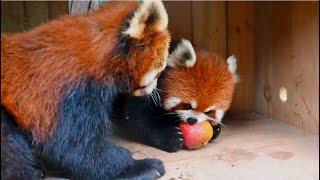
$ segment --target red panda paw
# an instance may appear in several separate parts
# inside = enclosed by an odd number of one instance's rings
[[[152,145],[162,150],[169,152],[175,152],[182,148],[183,144],[183,140],[182,133],[179,127],[175,126],[170,126],[160,130],[159,131],[155,131],[154,130],[151,142],[152,140]]]
[[[212,143],[220,134],[222,128],[221,125],[217,124],[218,125],[212,125],[213,129],[213,135],[209,142],[210,143]]]
[[[146,158],[148,159],[136,160],[134,161],[133,165],[128,168],[124,173],[124,174],[119,176],[117,179],[126,180],[134,180],[132,179],[139,180],[145,179],[148,180],[152,180],[157,179],[164,175],[165,171],[165,169],[162,161],[158,159]]]

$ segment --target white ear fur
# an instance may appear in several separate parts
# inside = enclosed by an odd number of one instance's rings
[[[164,108],[167,110],[169,110],[177,105],[182,102],[180,98],[175,97],[171,97],[167,99],[165,103],[164,101]]]
[[[237,65],[237,60],[235,56],[233,55],[231,56],[230,56],[227,58],[228,68],[231,73],[232,73],[234,82],[236,83],[239,82],[239,78],[237,74],[236,75]]]
[[[126,30],[122,33],[129,35],[130,37],[138,39],[142,37],[144,31],[146,26],[148,26],[148,22],[147,22],[149,18],[154,18],[153,21],[155,22],[150,23],[150,25],[155,26],[158,31],[162,31],[167,28],[168,24],[168,16],[165,8],[163,4],[160,0],[145,0],[140,7],[134,14],[134,15],[130,21],[130,24],[127,30]]]
[[[180,44],[175,48],[173,52],[169,55],[167,63],[168,63],[167,65],[171,67],[193,67],[196,62],[196,56],[195,51],[190,41],[183,39],[182,39]]]

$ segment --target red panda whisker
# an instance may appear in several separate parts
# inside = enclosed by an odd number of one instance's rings
[[[209,117],[206,117],[210,120],[211,120],[220,125],[224,128],[227,128],[226,124],[225,126],[222,122],[220,122],[213,118]]]
[[[161,97],[158,91],[156,90],[155,89],[156,94],[158,97],[158,102],[161,108],[162,105],[161,102]]]
[[[157,89],[154,90],[156,95],[158,97],[158,101],[160,107],[161,105],[161,98],[159,92],[158,93]]]
[[[152,91],[152,93],[151,93],[154,99],[157,106],[160,107],[160,105],[161,107],[160,100],[157,95],[156,92],[157,91]]]
[[[164,113],[164,115],[178,115],[178,113],[174,112],[167,112],[169,113]]]
[[[151,94],[152,97],[156,106],[159,106],[156,95],[155,96],[154,91],[152,91]]]
[[[221,122],[219,122],[217,123],[223,127],[223,128],[227,128],[228,127]]]
[[[164,91],[158,88],[154,88],[159,91]]]
[[[158,106],[154,98],[153,93],[151,93],[150,96],[153,102],[156,106]]]

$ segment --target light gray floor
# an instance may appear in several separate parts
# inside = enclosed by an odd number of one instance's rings
[[[166,174],[160,180],[214,180],[280,180],[319,180],[319,135],[313,135],[279,121],[265,118],[255,114],[253,114],[245,118],[239,119],[231,119],[227,120],[227,128],[223,129],[219,138],[214,142],[201,149],[192,151],[182,150],[176,153],[167,153],[154,148],[123,140],[117,140],[120,144],[130,149],[136,158],[144,158],[148,157],[159,158],[165,162],[166,170]]]
[[[319,135],[313,135],[279,121],[265,118],[255,114],[253,114],[248,117],[241,119],[233,120],[231,119],[227,121],[227,128],[222,130],[222,133],[215,143],[209,144],[204,148],[194,151],[182,150],[176,153],[167,153],[153,148],[138,144],[121,140],[120,143],[131,150],[136,158],[154,157],[162,159],[165,163],[166,169],[166,175],[160,179],[165,180],[169,179],[198,180],[214,179],[225,180],[248,180],[252,179],[257,180],[263,179],[270,180],[300,180],[319,179]]]

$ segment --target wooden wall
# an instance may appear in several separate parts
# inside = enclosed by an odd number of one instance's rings
[[[234,54],[238,60],[238,67],[237,71],[241,81],[237,84],[233,101],[231,112],[237,115],[240,114],[245,114],[249,113],[253,111],[253,88],[254,80],[253,82],[254,72],[254,2],[228,2],[227,5],[227,46],[227,54],[230,55]]]
[[[1,1],[1,32],[19,32],[23,31],[28,30],[41,24],[58,17],[69,12],[68,7],[68,2],[64,1]]]
[[[318,2],[256,2],[255,17],[256,30],[255,37],[255,62],[254,111],[261,113],[273,118],[281,120],[315,133],[319,133],[319,35],[319,15]],[[286,103],[279,100],[279,88],[286,87],[288,94],[288,99]]]

